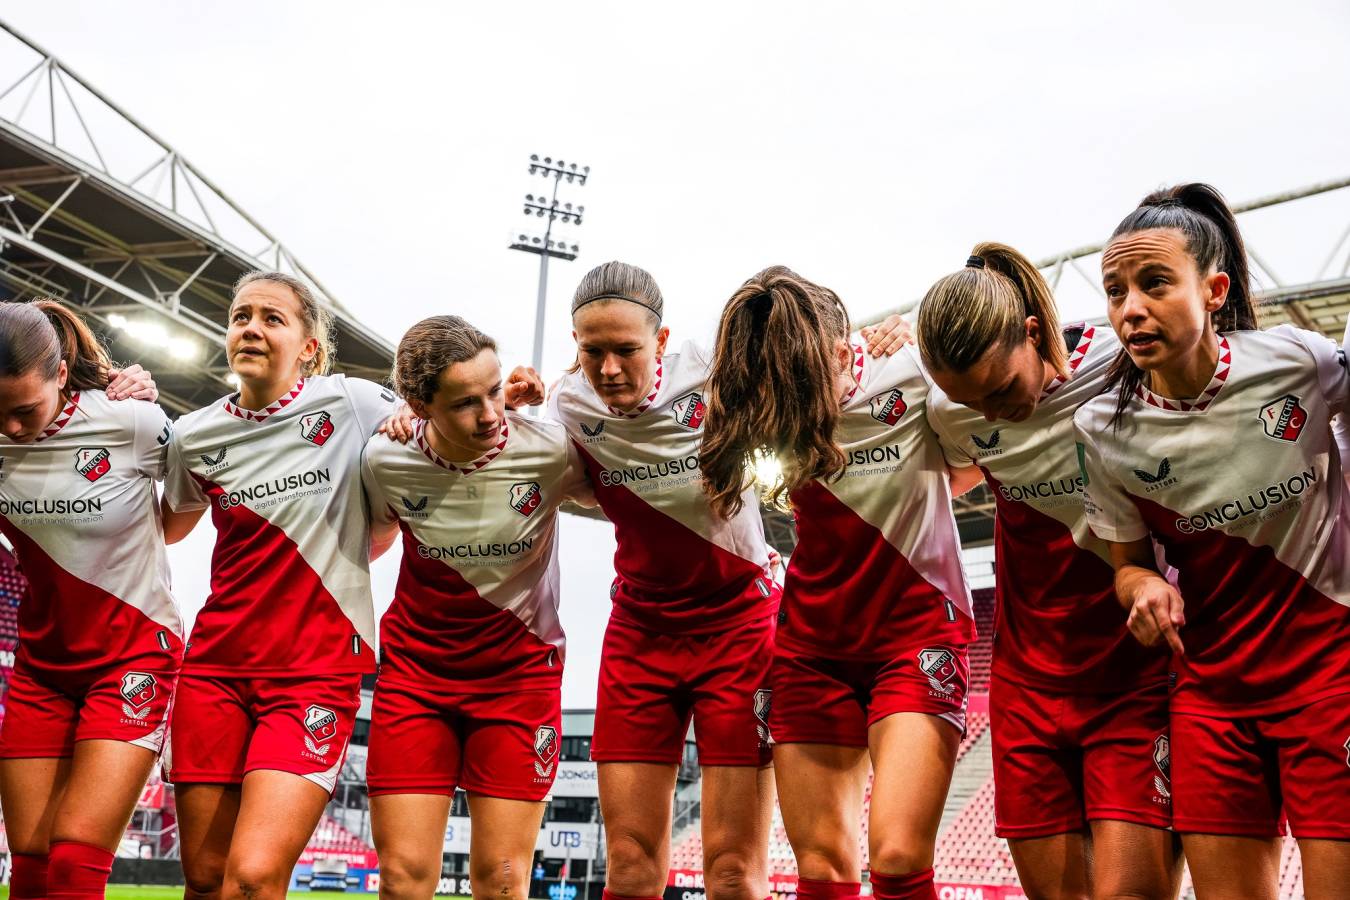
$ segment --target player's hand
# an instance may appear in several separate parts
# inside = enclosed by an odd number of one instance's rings
[[[771,579],[776,581],[778,571],[782,564],[782,558],[780,553],[774,548],[771,545],[768,549],[768,559],[770,575]]]
[[[508,376],[505,386],[505,406],[513,410],[528,406],[539,405],[544,401],[545,395],[544,383],[533,367],[517,366]]]
[[[891,355],[905,345],[914,342],[914,335],[908,322],[898,315],[892,314],[877,325],[864,327],[860,332],[867,344],[867,349],[874,358]]]
[[[405,444],[411,439],[413,432],[413,414],[406,402],[399,400],[392,415],[379,426],[378,432],[386,435],[390,440]]]
[[[1175,654],[1184,655],[1184,647],[1178,631],[1185,625],[1184,602],[1176,589],[1161,577],[1151,577],[1141,581],[1136,588],[1127,623],[1129,630],[1144,646],[1153,646],[1165,640]]]
[[[136,363],[124,369],[110,369],[110,383],[105,389],[105,394],[110,400],[137,399],[155,402],[159,396],[157,387],[150,373]]]

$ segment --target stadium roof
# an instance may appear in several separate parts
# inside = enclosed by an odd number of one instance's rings
[[[259,268],[285,271],[306,281],[334,313],[338,346],[337,370],[384,381],[394,356],[390,345],[350,314],[284,244],[226,195],[179,152],[52,55],[0,21],[0,301],[55,296],[78,306],[108,341],[114,359],[140,361],[155,372],[165,406],[180,412],[206,404],[232,389],[222,347],[231,286],[243,272]]]

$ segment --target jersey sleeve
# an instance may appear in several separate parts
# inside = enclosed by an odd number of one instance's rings
[[[378,526],[388,526],[397,522],[397,517],[386,498],[375,471],[375,463],[369,442],[362,452],[361,469],[362,482],[368,505],[372,524]],[[388,439],[381,435],[372,437],[371,441],[383,441]]]
[[[598,505],[591,482],[576,446],[569,438],[565,438],[566,454],[567,461],[563,476],[563,494],[565,498],[571,500],[584,507],[593,508]]]
[[[167,454],[172,436],[172,426],[167,416],[158,404],[139,400],[125,401],[131,409],[134,423],[133,446],[137,471],[150,478],[160,482],[164,479],[167,465]]]
[[[178,431],[173,431],[167,447],[164,482],[164,498],[173,512],[181,512],[204,509],[210,505],[208,499],[191,473],[182,456],[182,448]]]
[[[359,424],[366,435],[374,434],[379,427],[395,410],[397,397],[392,389],[364,379],[343,377],[343,385]]]
[[[929,379],[929,401],[927,405],[926,413],[929,425],[937,437],[939,446],[947,464],[954,469],[965,468],[975,465],[975,461],[961,446],[949,429],[944,412],[944,405],[949,402],[940,394]]]
[[[1099,447],[1092,436],[1084,428],[1081,418],[1075,417],[1075,438],[1077,442],[1077,456],[1084,487],[1083,506],[1088,523],[1093,533],[1103,540],[1124,543],[1148,537],[1149,530],[1121,482],[1103,462]]]
[[[1350,411],[1350,372],[1347,368],[1346,352],[1344,347],[1337,347],[1332,340],[1314,332],[1291,328],[1290,332],[1299,340],[1312,356],[1316,370],[1319,387],[1333,415]]]

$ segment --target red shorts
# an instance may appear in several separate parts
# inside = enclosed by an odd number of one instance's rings
[[[840,660],[802,654],[781,646],[775,649],[772,678],[774,700],[770,720],[774,743],[818,743],[866,748],[869,727],[895,713],[924,713],[944,718],[964,733],[968,670],[966,648],[934,644],[911,648],[887,661]]]
[[[77,678],[53,679],[35,672],[20,659],[11,677],[0,734],[0,758],[72,757],[76,740],[105,739],[129,742],[158,754],[163,746],[177,672],[151,668],[165,665],[165,657],[157,655],[151,659],[134,661]]]
[[[246,678],[182,675],[171,719],[170,752],[165,755],[166,780],[177,783],[241,784],[246,773],[264,768],[299,775],[332,792],[345,757],[360,699],[360,675],[343,673],[297,678]]]
[[[1163,683],[1120,694],[1066,694],[1050,693],[995,677],[991,682],[990,708],[995,785],[996,834],[1003,838],[1028,839],[1081,831],[1089,820],[1116,820],[1160,828],[1169,828],[1172,821],[1167,685]]]
[[[702,766],[764,766],[771,760],[766,719],[769,706],[768,672],[772,657],[775,617],[767,616],[725,632],[693,635],[665,635],[611,619],[604,638],[599,676],[598,697],[591,756],[597,762],[680,763],[691,716],[694,720],[699,762]]]
[[[547,796],[555,779],[561,734],[561,694],[560,687],[488,694],[451,693],[434,685],[416,685],[378,680],[373,705],[367,772],[369,795],[408,793],[454,795],[457,786],[471,793],[513,800],[540,801]]]
[[[1282,821],[1287,818],[1294,837],[1304,839],[1350,840],[1350,696],[1344,695],[1324,699],[1293,711],[1256,717],[1213,717],[1174,713],[1171,720],[1174,767],[1175,801],[1174,827],[1177,832],[1269,838],[1283,833]]]

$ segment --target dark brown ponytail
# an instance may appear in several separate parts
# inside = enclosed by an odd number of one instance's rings
[[[850,329],[848,315],[836,294],[778,265],[751,277],[727,302],[719,324],[714,357],[707,385],[707,412],[699,462],[713,510],[727,518],[739,511],[755,452],[768,452],[782,459],[784,478],[769,491],[770,502],[780,504],[784,496],[814,478],[832,479],[843,473],[845,459],[833,436],[841,411],[836,389],[835,342],[847,339]]]
[[[1221,193],[1210,184],[1187,183],[1151,193],[1117,226],[1106,246],[1126,235],[1152,229],[1177,229],[1185,235],[1188,252],[1203,275],[1213,267],[1229,276],[1230,284],[1224,306],[1212,314],[1213,328],[1218,333],[1257,329],[1258,322],[1244,241],[1234,215]],[[1106,390],[1117,389],[1117,403],[1112,423],[1118,425],[1135,391],[1144,382],[1144,372],[1135,365],[1123,348],[1118,353],[1109,370]]]
[[[103,389],[108,385],[112,366],[106,350],[84,322],[73,310],[56,300],[41,300],[30,303],[0,303],[0,375],[21,376],[37,369],[44,380],[56,379],[62,359],[67,362],[68,378],[63,391],[67,394],[80,390]]]

